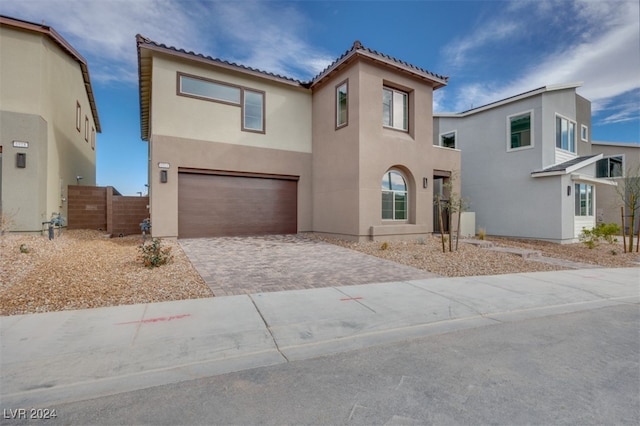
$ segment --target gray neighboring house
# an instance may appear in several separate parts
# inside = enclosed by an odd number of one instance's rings
[[[483,106],[459,113],[434,113],[434,144],[461,150],[461,194],[470,204],[469,210],[475,212],[476,231],[483,227],[489,235],[539,239],[562,243],[576,242],[583,227],[595,227],[597,192],[600,188],[617,184],[611,180],[596,177],[596,164],[604,155],[592,152],[591,135],[591,102],[576,93],[580,83],[546,86]]]
[[[602,154],[603,158],[596,163],[596,176],[600,178],[606,178],[618,183],[618,187],[603,187],[599,189],[596,211],[596,219],[598,223],[612,223],[621,224],[621,209],[623,201],[619,191],[625,191],[626,187],[624,183],[624,179],[640,179],[640,143],[628,143],[597,141],[592,141],[592,152]],[[638,229],[640,217],[637,217],[634,229]],[[624,214],[629,215],[630,213],[627,208]],[[626,226],[630,226],[627,221]]]

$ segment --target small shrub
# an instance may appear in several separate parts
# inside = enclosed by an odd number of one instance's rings
[[[23,243],[24,244],[21,244],[19,248],[21,253],[29,253],[30,251],[30,250],[27,245]]]
[[[579,240],[585,244],[589,249],[593,249],[603,239],[610,244],[617,242],[617,238],[614,237],[620,232],[620,227],[614,223],[607,224],[599,223],[596,227],[589,229],[583,227],[582,232],[579,237]]]
[[[388,241],[387,243],[386,241],[382,243],[380,249],[383,250],[387,250],[389,247]]]
[[[423,237],[419,237],[417,240],[417,243],[420,245],[425,245],[426,243],[425,239]]]
[[[141,252],[140,260],[141,260],[145,267],[151,268],[160,266],[166,264],[171,261],[172,257],[171,252],[171,247],[162,247],[160,239],[154,238],[149,242],[145,242],[139,247]]]
[[[479,228],[478,233],[478,239],[483,240],[487,239],[486,238],[486,229],[484,228]]]

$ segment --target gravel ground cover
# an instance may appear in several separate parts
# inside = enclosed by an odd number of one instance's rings
[[[162,240],[162,246],[171,247],[172,261],[158,268],[145,268],[139,258],[142,240],[139,235],[112,239],[97,231],[69,230],[51,240],[39,235],[23,235],[7,234],[0,236],[0,315],[9,315],[187,299],[213,296],[212,292],[195,270],[177,242],[173,240]],[[445,276],[486,275],[564,269],[555,265],[525,260],[516,255],[495,252],[460,242],[458,252],[442,253],[440,237],[432,236],[416,241],[387,243],[388,247],[383,250],[381,242],[352,243],[311,234],[302,234],[307,237],[321,240],[362,252],[422,269]],[[499,246],[517,247],[541,251],[543,255],[606,267],[621,267],[638,266],[639,253],[622,253],[622,246],[605,243],[591,250],[581,244],[563,245],[543,242],[491,238]],[[20,251],[21,246],[26,248],[27,254]]]

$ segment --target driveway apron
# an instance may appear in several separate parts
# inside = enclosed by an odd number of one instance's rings
[[[270,235],[265,236],[203,238],[178,240],[184,251],[196,269],[216,296],[221,296],[340,286],[434,278],[438,275],[419,269],[354,251],[328,243],[307,238],[300,235]]]

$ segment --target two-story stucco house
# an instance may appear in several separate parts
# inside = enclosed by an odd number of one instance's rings
[[[460,168],[460,151],[433,146],[432,91],[446,84],[447,78],[364,47],[358,42],[311,81],[303,82],[171,47],[137,36],[142,139],[149,142],[150,210],[153,236],[182,238],[315,231],[353,240],[413,238],[433,231],[433,179],[445,179]]]
[[[462,195],[470,204],[470,209],[476,213],[476,226],[491,235],[542,239],[561,243],[577,241],[583,227],[590,228],[596,224],[596,187],[614,184],[609,180],[597,178],[596,164],[603,154],[592,154],[590,134],[591,120],[591,106],[589,101],[575,93],[580,84],[568,84],[543,87],[490,104],[460,113],[440,113],[434,115],[434,143],[447,147],[454,147],[462,151]]]
[[[51,27],[6,17],[0,15],[0,211],[10,231],[34,232],[42,229],[42,222],[50,220],[53,213],[60,213],[66,218],[68,185],[76,185],[82,178],[82,184],[96,185],[96,135],[101,129],[86,60],[63,38]]]

